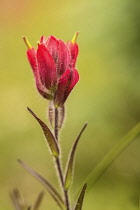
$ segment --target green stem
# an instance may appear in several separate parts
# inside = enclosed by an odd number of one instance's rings
[[[64,177],[62,168],[60,158],[60,156],[56,158],[56,163],[58,174],[60,179],[61,187],[62,185],[62,190],[64,194],[65,203],[66,207],[66,210],[70,210],[70,206],[69,201],[68,191],[66,189],[65,191],[64,182]],[[58,117],[59,119],[58,110],[59,109],[55,108],[55,121],[54,130],[54,134],[57,142],[58,144],[58,136],[59,132],[58,125],[58,119],[59,121]],[[60,150],[60,145],[59,148]]]

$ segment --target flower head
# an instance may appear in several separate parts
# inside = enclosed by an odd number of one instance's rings
[[[72,40],[73,41],[67,41],[69,42],[65,43],[60,39],[55,38],[54,36],[50,36],[46,39],[45,35],[41,37],[38,46],[37,50],[33,48],[29,42],[25,37],[23,38],[28,48],[27,52],[27,56],[33,71],[34,76],[36,84],[36,86],[40,94],[45,98],[51,100],[53,100],[56,106],[62,106],[65,102],[69,94],[78,81],[79,79],[79,75],[75,67],[76,62],[78,54],[78,46],[76,42],[76,41],[78,34],[77,32]]]

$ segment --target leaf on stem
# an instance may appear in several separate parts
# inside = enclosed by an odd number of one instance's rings
[[[49,102],[48,111],[48,118],[50,123],[53,129],[54,127],[54,106],[53,101],[51,101]]]
[[[60,129],[62,126],[64,121],[65,115],[65,109],[64,105],[59,107],[58,108],[58,117],[59,115],[58,122],[58,128]]]
[[[37,117],[33,111],[29,108],[27,108],[28,110],[34,117],[38,122],[40,125],[44,133],[46,139],[48,143],[50,149],[53,155],[53,156],[58,157],[59,155],[59,150],[56,140],[54,136],[48,127],[42,120]]]
[[[29,167],[24,163],[20,160],[18,160],[18,161],[26,171],[27,171],[39,181],[45,188],[56,202],[62,210],[64,206],[64,202],[61,196],[58,191],[54,188],[52,184],[38,173]]]
[[[87,126],[87,123],[85,123],[85,124],[77,137],[73,145],[70,153],[69,156],[67,163],[66,171],[65,172],[65,184],[64,186],[66,190],[68,189],[72,181],[73,173],[74,163],[74,159],[77,146],[80,138],[83,132]]]
[[[22,196],[20,192],[16,187],[10,194],[13,204],[15,208],[15,210],[22,210],[26,208],[26,205]]]
[[[74,210],[82,210],[82,207],[85,193],[87,187],[87,183],[86,185],[85,183],[82,189],[78,199],[75,207]]]
[[[14,190],[12,190],[14,191],[10,193],[10,196],[15,209],[16,210],[22,210],[17,197],[15,193],[15,190],[18,190],[16,189]]]
[[[42,201],[44,194],[43,190],[42,192],[40,192],[34,204],[33,209],[34,210],[38,210]]]

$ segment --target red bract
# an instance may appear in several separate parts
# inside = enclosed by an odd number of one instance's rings
[[[79,75],[75,67],[76,62],[78,54],[78,46],[76,42],[76,40],[78,33],[76,33],[72,41],[65,43],[60,39],[57,39],[53,36],[49,36],[46,40],[45,36],[43,36],[39,39],[41,40],[36,51],[30,44],[28,40],[24,36],[24,40],[28,48],[27,52],[27,56],[33,71],[34,77],[36,82],[36,86],[39,92],[43,97],[47,99],[52,100],[55,102],[55,106],[62,106],[65,102],[69,94],[78,81],[79,79]]]

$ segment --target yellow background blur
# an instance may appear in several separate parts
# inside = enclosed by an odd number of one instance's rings
[[[69,150],[75,138],[85,121],[89,123],[88,127],[83,135],[77,151],[75,169],[74,184],[71,191],[73,203],[77,197],[76,191],[82,181],[96,165],[130,128],[140,121],[140,19],[140,2],[135,0],[82,0],[54,0],[50,1],[46,0],[35,1],[21,0],[1,0],[0,3],[0,72],[0,106],[0,158],[0,210],[13,210],[9,196],[9,192],[15,187],[19,188],[29,203],[33,203],[37,195],[42,189],[41,185],[17,163],[16,159],[20,158],[33,168],[45,176],[57,185],[57,181],[52,159],[44,142],[42,133],[38,125],[27,111],[26,107],[28,106],[36,112],[40,118],[47,121],[46,109],[48,102],[41,98],[35,88],[32,73],[25,54],[26,48],[22,40],[22,36],[26,35],[34,47],[41,35],[53,35],[66,41],[71,39],[75,31],[81,31],[78,40],[80,50],[77,67],[80,74],[80,81],[69,97],[66,104],[67,108],[67,117],[64,128],[61,133],[61,140],[63,152],[63,164],[65,164]],[[133,210],[138,209],[140,192],[140,136],[125,150],[90,191],[86,193],[83,210]],[[40,210],[56,210],[58,209],[47,192],[46,193]]]

